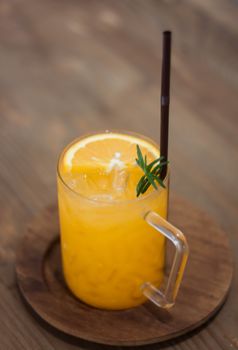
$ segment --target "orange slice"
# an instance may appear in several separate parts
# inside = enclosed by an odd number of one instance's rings
[[[81,172],[85,168],[100,168],[109,172],[113,169],[121,169],[135,165],[135,158],[137,157],[136,150],[137,143],[140,147],[143,155],[147,155],[148,162],[159,157],[159,151],[155,145],[144,139],[142,139],[136,136],[117,133],[109,133],[97,134],[73,142],[63,154],[62,165],[62,169],[64,173],[72,172],[71,173],[77,172],[80,168]]]
[[[134,198],[136,194],[136,186],[143,173],[136,163],[137,154],[136,145],[140,146],[143,156],[147,156],[148,163],[156,158],[160,155],[158,148],[148,140],[132,135],[107,132],[109,133],[98,134],[92,135],[82,139],[78,139],[68,146],[61,156],[59,164],[59,168],[60,172],[68,186],[80,193],[88,197],[100,198],[104,197],[113,198]]]

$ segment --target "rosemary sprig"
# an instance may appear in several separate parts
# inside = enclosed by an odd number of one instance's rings
[[[148,189],[151,185],[156,189],[158,189],[158,185],[164,188],[165,188],[163,181],[160,177],[160,175],[164,165],[168,164],[168,161],[164,161],[164,157],[162,157],[162,156],[148,164],[147,163],[147,158],[145,154],[144,159],[140,148],[138,144],[137,147],[137,157],[136,162],[140,168],[141,168],[144,173],[144,174],[139,181],[136,188],[137,198],[140,194],[144,194]]]

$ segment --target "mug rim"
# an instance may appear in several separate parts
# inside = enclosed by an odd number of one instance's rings
[[[63,178],[62,174],[60,172],[60,164],[66,151],[73,145],[79,141],[88,137],[99,134],[106,134],[110,133],[114,134],[116,133],[118,134],[135,136],[138,138],[141,138],[154,146],[159,149],[158,145],[155,141],[150,138],[139,133],[128,131],[110,130],[105,130],[84,134],[81,136],[74,139],[63,148],[59,155],[57,163],[57,174],[58,178],[61,182],[70,192],[79,197],[95,204],[105,204],[109,205],[129,203],[141,202],[154,197],[160,194],[164,189],[163,187],[159,186],[157,190],[153,188],[152,192],[148,193],[149,194],[131,199],[122,199],[111,201],[101,200],[90,198],[77,191],[70,186]],[[169,169],[168,169],[164,180],[168,187]]]

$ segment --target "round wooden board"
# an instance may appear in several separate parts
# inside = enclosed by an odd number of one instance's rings
[[[188,332],[199,326],[211,317],[217,311],[224,301],[231,283],[233,266],[231,258],[231,254],[226,234],[218,228],[216,224],[203,212],[194,207],[188,202],[180,198],[175,198],[171,200],[170,220],[186,234],[190,249],[190,254],[188,264],[176,304],[173,308],[168,311],[160,309],[148,302],[141,306],[123,311],[106,311],[93,308],[88,306],[73,297],[65,285],[62,276],[60,264],[59,234],[57,206],[53,206],[46,209],[32,221],[28,228],[18,253],[16,269],[19,287],[25,299],[41,318],[57,329],[67,334],[86,340],[109,345],[138,345],[155,343],[170,339]]]

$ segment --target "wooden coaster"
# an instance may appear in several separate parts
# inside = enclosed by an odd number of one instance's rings
[[[57,207],[53,206],[45,210],[31,222],[19,250],[16,269],[19,287],[22,294],[28,303],[41,318],[57,329],[67,334],[86,340],[104,344],[117,345],[138,345],[155,343],[170,339],[188,332],[205,322],[217,311],[224,301],[231,283],[233,266],[227,237],[205,213],[195,208],[188,202],[180,198],[172,199],[170,214],[170,220],[186,234],[190,250],[190,254],[188,264],[176,304],[173,308],[168,311],[160,309],[148,301],[142,306],[122,311],[104,311],[86,305],[75,298],[66,287],[64,283],[60,265],[59,233]]]

